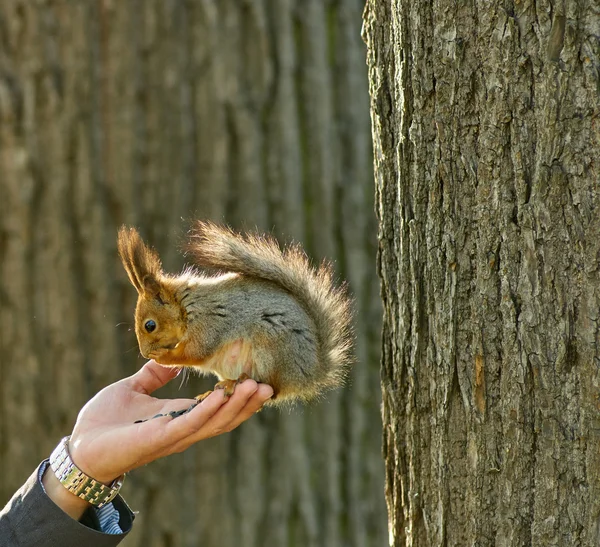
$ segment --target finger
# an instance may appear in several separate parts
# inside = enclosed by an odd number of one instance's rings
[[[230,432],[255,414],[264,404],[269,399],[273,396],[273,389],[269,386],[265,384],[260,384],[256,385],[254,381],[251,380],[244,382],[245,387],[238,386],[230,402],[219,410],[203,427],[197,434],[192,434],[173,447],[173,452],[181,452],[197,442],[226,432]]]
[[[205,438],[209,438],[208,432],[203,429],[205,425],[219,410],[228,401],[223,390],[216,390],[200,403],[190,412],[174,419],[167,417],[165,423],[161,417],[145,423],[158,422],[160,439],[157,439],[157,444],[166,452],[162,455],[166,455],[177,451],[173,448],[184,439],[188,438],[189,436],[198,434]]]
[[[187,415],[178,418],[171,423],[168,427],[176,428],[183,434],[177,443],[172,446],[169,453],[180,452],[186,449],[193,444],[201,440],[207,439],[231,430],[230,425],[237,417],[240,412],[244,409],[248,402],[258,389],[258,384],[252,380],[247,380],[236,387],[235,391],[229,400],[214,412],[214,415],[200,423],[195,413],[200,406],[210,399],[210,397],[205,400],[202,404]],[[176,423],[180,419],[185,419],[187,423],[185,427],[181,424]],[[254,413],[248,413],[248,417]],[[222,392],[222,390],[218,390],[215,392]]]
[[[139,371],[124,381],[129,382],[133,390],[145,394],[150,394],[159,388],[165,385],[179,374],[181,368],[162,366],[152,360],[144,365]]]
[[[172,420],[167,416],[157,418],[138,425],[144,426],[145,431],[140,431],[145,441],[151,445],[154,455],[152,459],[183,451],[196,442],[230,431],[254,414],[273,394],[272,388],[265,384],[257,384],[252,380],[248,380],[236,387],[234,394],[228,402],[222,390],[217,390],[189,413]]]
[[[228,431],[231,431],[236,428],[242,423],[251,417],[262,408],[265,403],[273,396],[273,391],[272,387],[266,384],[259,384],[258,388],[238,414],[228,425]]]
[[[251,398],[255,395],[258,390],[258,384],[253,380],[249,379],[236,386],[233,394],[230,398],[227,404],[220,408],[211,421],[211,437],[230,430],[229,425],[235,419],[248,403]]]
[[[218,410],[227,400],[222,390],[217,390],[208,397],[194,409],[195,413],[194,418],[191,422],[188,421],[191,412],[177,418],[173,419],[167,414],[149,419],[132,425],[137,444],[143,457],[134,467],[171,454],[177,451],[173,448],[184,438],[195,432],[200,431],[202,427]]]

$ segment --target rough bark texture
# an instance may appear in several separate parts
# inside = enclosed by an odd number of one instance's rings
[[[600,314],[600,226],[599,163],[600,15],[597,2],[586,0],[569,2],[371,1],[366,6],[364,36],[367,43],[379,222],[379,265],[385,309],[383,344],[384,442],[387,470],[386,494],[393,545],[591,546],[600,544],[600,358],[598,322]]]
[[[290,0],[229,1],[213,0],[0,1],[0,250],[1,256],[0,469],[0,505],[71,428],[80,406],[101,387],[135,371],[141,362],[132,328],[135,295],[116,256],[116,231],[122,223],[137,225],[162,256],[167,270],[176,271],[183,265],[178,249],[191,218],[227,221],[237,227],[272,230],[280,237],[304,242],[314,258],[332,257],[356,296],[356,362],[348,388],[330,394],[322,403],[287,412],[265,411],[235,432],[130,474],[124,488],[125,497],[140,514],[126,546],[380,546],[386,536],[380,439],[379,340],[380,308],[375,270],[375,219],[372,213],[372,166],[364,44],[360,40],[362,2],[355,0],[294,2]],[[194,378],[179,391],[175,384],[164,391],[164,396],[196,394],[207,387]]]

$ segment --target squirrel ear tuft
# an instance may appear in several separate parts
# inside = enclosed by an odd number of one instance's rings
[[[136,229],[123,226],[119,231],[118,238],[118,251],[125,269],[131,282],[134,286],[140,295],[149,293],[153,296],[157,296],[160,286],[158,279],[162,271],[161,262],[156,252],[144,243]]]

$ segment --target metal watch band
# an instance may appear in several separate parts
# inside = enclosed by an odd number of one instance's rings
[[[70,492],[85,500],[96,507],[100,507],[112,501],[118,493],[124,481],[124,475],[119,477],[108,486],[96,480],[84,473],[75,465],[70,456],[68,446],[70,435],[62,439],[50,456],[50,465],[60,483]]]

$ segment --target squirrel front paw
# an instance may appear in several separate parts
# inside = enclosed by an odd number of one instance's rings
[[[154,360],[159,363],[165,363],[169,361],[169,357],[172,352],[172,348],[168,347],[160,347],[148,352],[146,357]]]
[[[153,360],[162,365],[186,365],[186,360],[184,356],[184,345],[179,343],[154,349],[147,354],[146,357]]]

